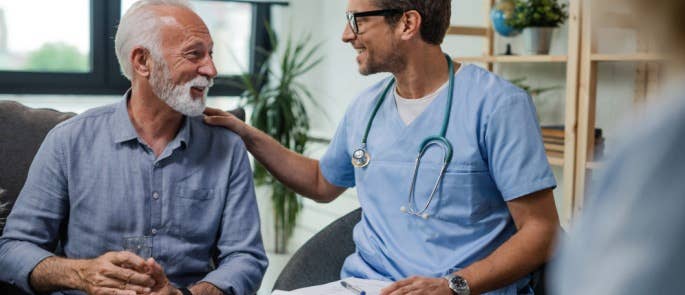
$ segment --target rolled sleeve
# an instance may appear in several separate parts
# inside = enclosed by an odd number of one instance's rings
[[[205,276],[201,281],[211,283],[220,289],[226,294],[253,294],[257,292],[268,264],[260,231],[260,219],[255,197],[252,173],[244,146],[241,141],[239,148],[236,148],[233,155],[235,166],[233,166],[229,182],[228,194],[221,225],[222,229],[217,245],[218,251],[216,258],[217,268]]]
[[[66,179],[64,172],[61,150],[53,130],[48,135],[38,151],[30,168],[27,180],[7,220],[7,224],[0,241],[0,280],[8,282],[29,293],[33,293],[29,281],[29,277],[36,265],[46,258],[54,255],[51,251],[55,250],[59,237],[59,229],[67,213]]]
[[[38,247],[31,243],[2,239],[0,242],[0,256],[2,260],[0,263],[0,268],[12,271],[4,271],[0,272],[0,280],[5,281],[13,285],[18,287],[24,291],[31,294],[35,294],[32,289],[29,280],[30,275],[33,270],[40,262],[49,257],[54,256],[54,254],[48,251]]]

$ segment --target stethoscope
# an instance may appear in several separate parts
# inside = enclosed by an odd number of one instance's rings
[[[423,140],[420,146],[419,153],[416,158],[414,169],[409,191],[407,206],[401,206],[400,211],[404,213],[420,217],[424,219],[428,219],[430,215],[426,212],[440,184],[447,166],[451,160],[453,151],[452,146],[445,136],[448,125],[453,97],[454,79],[454,66],[450,57],[445,54],[448,65],[449,84],[448,91],[448,99],[440,135],[435,136],[431,136]],[[421,158],[431,145],[437,145],[443,150],[443,163],[438,177],[427,201],[425,205],[421,210],[417,210],[414,206],[414,193],[418,170]],[[366,149],[368,135],[377,112],[382,104],[387,94],[395,82],[394,77],[379,96],[369,119],[359,148],[354,151],[351,158],[351,162],[355,167],[364,168],[370,163],[371,157],[369,153]]]

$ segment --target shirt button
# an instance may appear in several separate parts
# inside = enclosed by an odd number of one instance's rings
[[[151,234],[154,235],[157,233],[157,229],[153,228],[152,230],[151,228]]]
[[[154,192],[152,196],[153,199],[155,200],[159,199],[159,194],[156,192]]]

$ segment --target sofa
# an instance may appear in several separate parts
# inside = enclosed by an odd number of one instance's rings
[[[5,218],[9,213],[26,179],[30,165],[37,151],[48,132],[57,124],[75,115],[74,113],[65,113],[50,109],[38,109],[30,108],[14,101],[0,101],[0,202],[7,203],[10,210],[0,213],[0,219]],[[0,281],[0,294],[5,295],[24,294],[8,284]],[[241,108],[229,111],[241,119],[245,120],[245,111]],[[0,226],[0,233],[4,230]]]
[[[0,201],[8,204],[8,208],[11,209],[26,179],[30,165],[34,156],[48,132],[57,124],[75,115],[74,113],[64,113],[49,109],[32,109],[13,101],[0,101],[0,189],[6,190],[0,197]],[[0,294],[22,294],[19,290],[0,282]],[[10,211],[6,210],[0,217],[5,218]]]

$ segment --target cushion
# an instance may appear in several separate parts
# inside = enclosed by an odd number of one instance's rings
[[[4,196],[0,196],[0,201],[9,203],[11,208],[25,182],[31,162],[47,133],[58,123],[76,115],[72,113],[64,113],[49,109],[33,109],[13,101],[0,101],[0,164],[0,186],[6,189]]]

